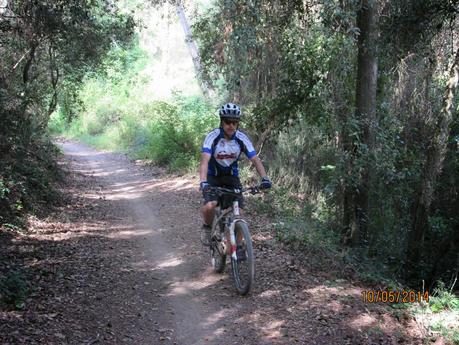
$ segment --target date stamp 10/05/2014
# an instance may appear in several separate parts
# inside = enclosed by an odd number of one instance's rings
[[[364,303],[404,303],[429,302],[429,291],[420,292],[422,291],[408,290],[364,290],[361,294]]]

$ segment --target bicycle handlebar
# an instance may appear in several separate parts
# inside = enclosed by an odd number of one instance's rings
[[[219,187],[215,187],[211,186],[210,188],[220,194],[226,194],[239,195],[248,192],[253,195],[260,193],[264,188],[260,187],[262,186],[260,185],[256,186],[244,187],[240,189],[238,188],[231,189],[229,188]]]

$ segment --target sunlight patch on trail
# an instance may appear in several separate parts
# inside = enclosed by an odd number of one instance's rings
[[[71,145],[66,145],[64,142],[64,147],[69,150],[65,154],[71,158],[75,156],[76,157],[81,157],[85,158],[86,157],[89,159],[96,156],[105,155],[107,154],[107,152],[102,150],[95,151],[89,150],[77,150],[73,149],[74,146],[70,144]]]
[[[305,289],[302,291],[312,296],[316,296],[323,300],[324,296],[329,295],[327,296],[335,295],[342,296],[347,298],[350,297],[354,297],[361,298],[361,290],[357,288],[353,287],[340,286],[334,287],[330,287],[323,285],[319,285],[315,287],[309,289]]]
[[[353,319],[349,324],[354,328],[358,330],[362,330],[362,328],[365,328],[373,326],[377,323],[377,319],[373,316],[368,314],[363,314],[365,315],[360,315]]]
[[[174,267],[179,265],[183,263],[183,261],[182,259],[177,257],[173,257],[173,258],[166,260],[159,264],[158,265],[159,268]]]
[[[90,222],[68,222],[68,223],[57,221],[42,221],[31,217],[28,222],[31,227],[37,230],[31,231],[30,237],[39,239],[40,240],[65,241],[71,239],[80,238],[90,236],[101,236],[109,238],[116,238],[118,233],[125,231],[129,232],[129,227],[124,225],[116,226],[111,225],[110,228],[111,234],[104,234],[107,230],[107,223],[102,221],[89,223]]]
[[[220,281],[221,277],[214,275],[209,275],[211,276],[200,277],[199,280],[179,281],[175,282],[171,284],[171,290],[167,295],[172,297],[174,296],[189,295],[195,292],[209,287],[221,282]]]
[[[108,238],[117,239],[124,239],[141,236],[145,236],[150,234],[153,232],[150,230],[141,230],[133,228],[130,229],[132,230],[119,230],[115,232],[113,232],[107,236]]]
[[[162,191],[174,191],[174,192],[186,190],[192,190],[197,188],[196,186],[188,181],[179,179],[175,180],[171,180],[158,182],[148,185],[149,189],[157,188]]]
[[[266,338],[272,340],[272,339],[276,339],[282,337],[280,330],[283,325],[286,322],[278,320],[274,320],[270,322],[265,326],[261,326],[261,329]]]
[[[118,170],[109,171],[105,171],[92,173],[92,175],[98,177],[102,177],[114,175],[124,173],[128,172],[127,171],[126,169],[116,169]]]
[[[139,188],[130,187],[126,187],[121,190],[116,191],[112,191],[104,194],[105,195],[107,200],[115,201],[126,200],[131,200],[138,199],[142,198],[146,196],[148,192],[148,190],[139,190]]]
[[[259,297],[264,298],[272,298],[276,296],[280,296],[280,290],[265,290],[267,291],[263,291],[259,296]]]
[[[78,173],[80,173],[87,176],[91,175],[95,173],[100,173],[104,171],[104,169],[100,168],[91,169],[85,168],[75,168],[74,171]]]

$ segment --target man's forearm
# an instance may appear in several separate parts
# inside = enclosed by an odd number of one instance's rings
[[[207,164],[203,163],[201,163],[199,172],[200,182],[206,181],[207,179]]]
[[[208,168],[210,157],[211,156],[205,153],[201,153],[201,158],[199,170],[199,174],[200,182],[208,181],[207,180],[207,176]]]
[[[264,167],[259,157],[257,156],[256,156],[252,158],[252,162],[256,169],[258,173],[261,177],[266,177],[267,175]]]

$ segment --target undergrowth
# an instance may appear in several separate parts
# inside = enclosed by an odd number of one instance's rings
[[[165,166],[172,171],[195,169],[198,163],[203,138],[208,131],[218,125],[218,118],[215,104],[199,95],[184,96],[181,92],[175,91],[167,98],[151,95],[152,85],[160,83],[144,71],[150,58],[137,44],[127,49],[114,47],[105,63],[105,72],[87,76],[78,93],[78,102],[73,102],[73,108],[68,106],[69,97],[63,91],[57,111],[51,116],[48,128],[51,133],[78,139],[100,149],[123,151],[135,158],[147,159],[158,165]],[[75,117],[75,108],[80,112]]]
[[[55,182],[62,179],[62,173],[56,162],[56,158],[60,151],[47,139],[45,138],[31,142],[28,146],[29,149],[19,143],[12,145],[10,149],[4,154],[0,163],[0,225],[8,228],[23,227],[25,226],[23,217],[27,212],[38,213],[49,205],[55,203],[58,198],[58,194],[55,188]]]
[[[459,344],[459,297],[453,293],[456,281],[456,280],[448,287],[444,282],[438,281],[434,289],[432,290],[431,295],[427,304],[418,304],[411,307],[411,312],[416,318],[425,328],[430,335],[430,339],[435,340],[439,334],[442,336],[450,343],[457,345]]]

